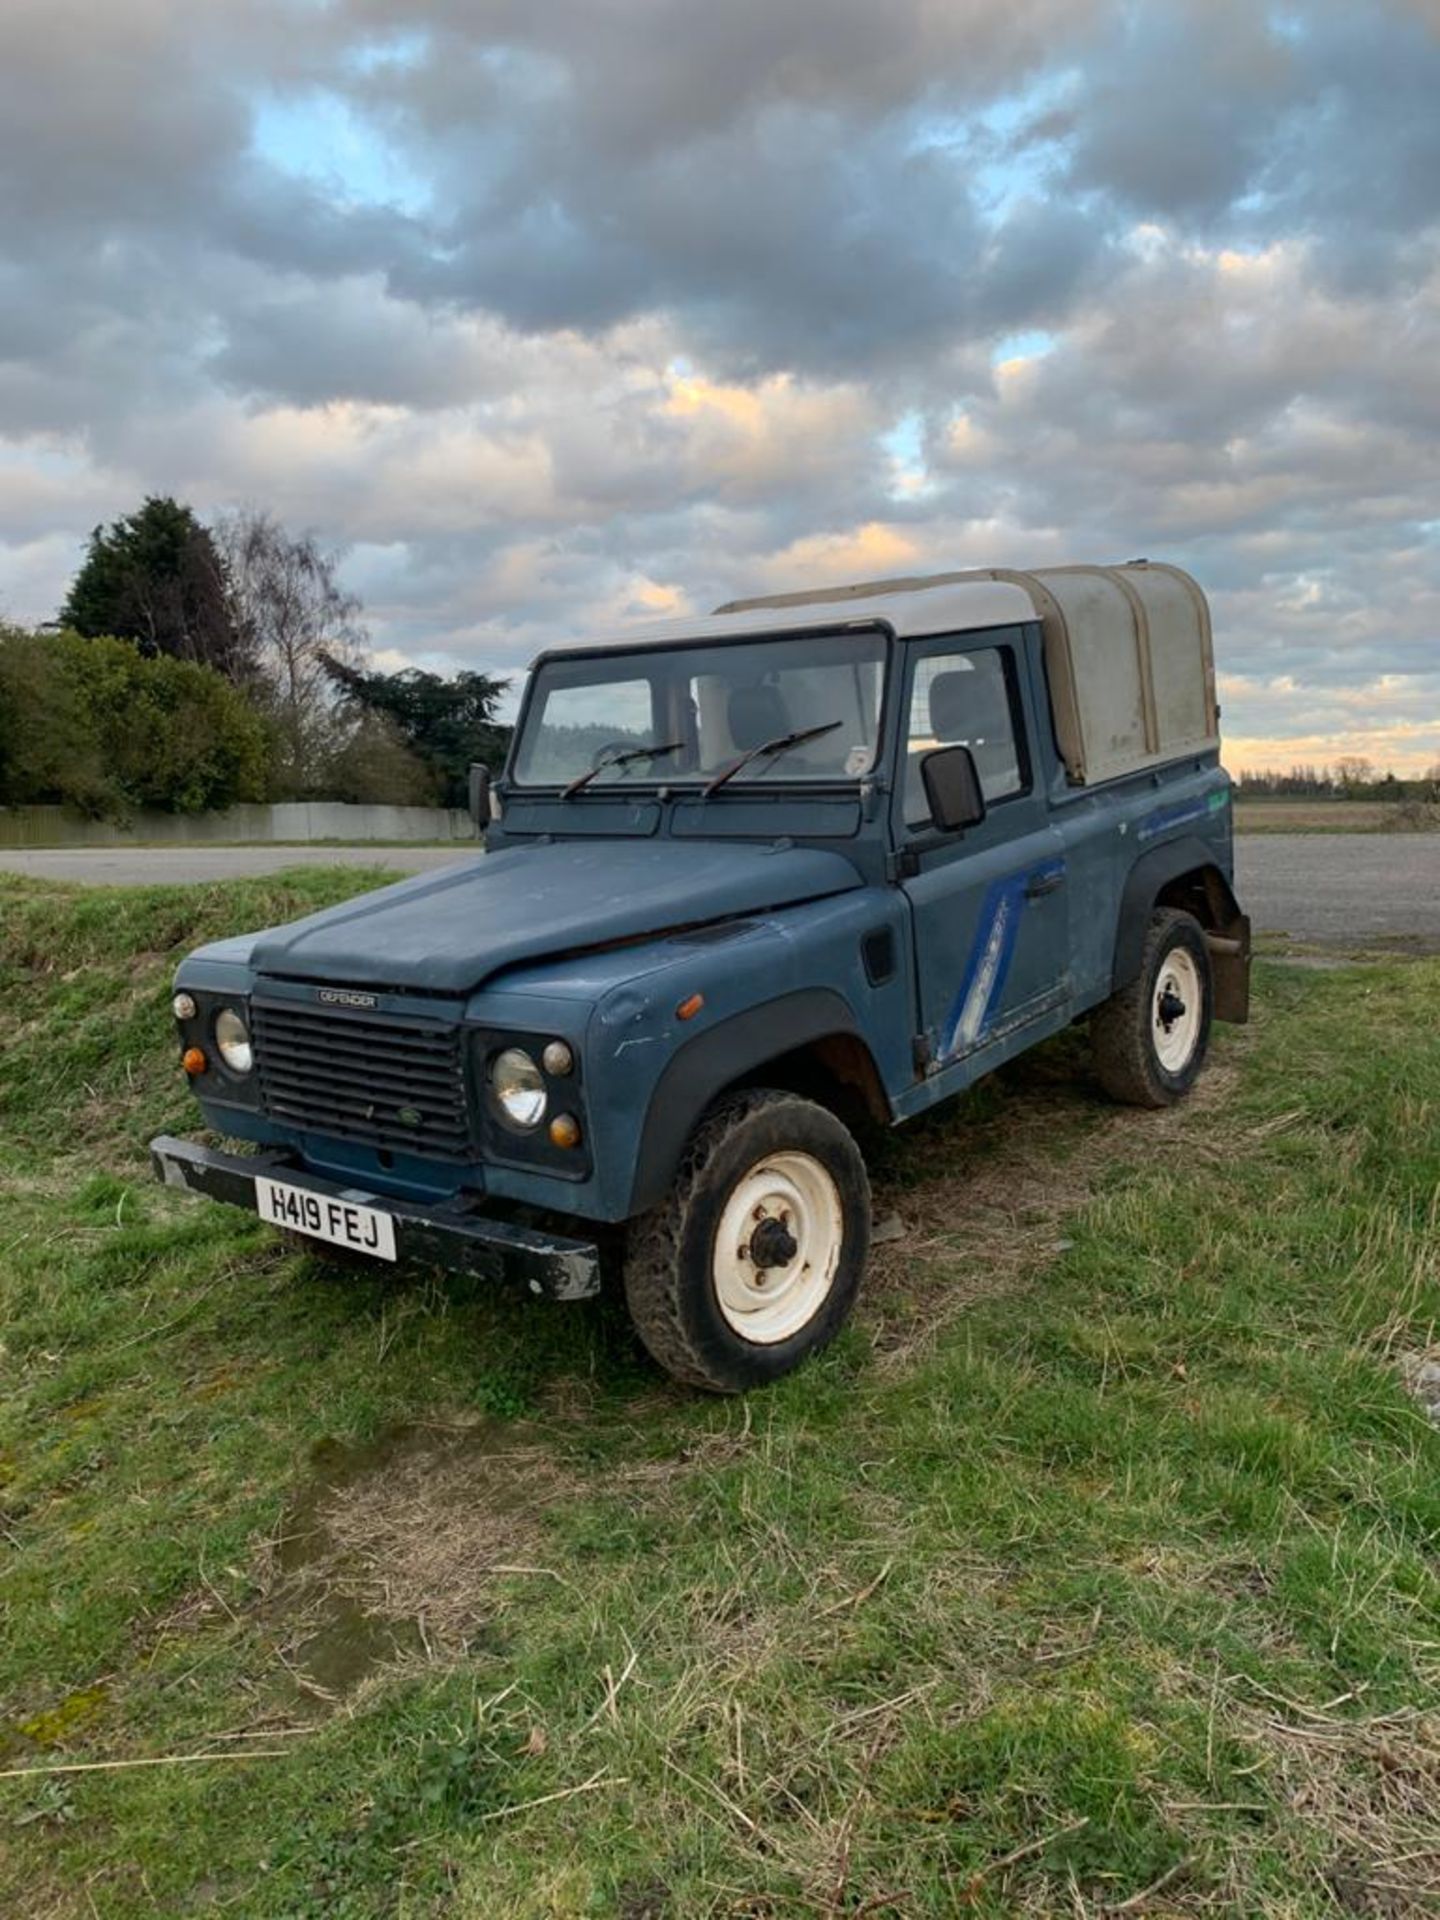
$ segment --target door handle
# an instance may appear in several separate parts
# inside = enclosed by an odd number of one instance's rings
[[[1058,890],[1064,881],[1064,869],[1058,869],[1049,873],[1039,876],[1027,883],[1024,891],[1027,899],[1035,899]]]

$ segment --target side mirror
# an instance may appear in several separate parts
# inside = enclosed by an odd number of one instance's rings
[[[986,806],[973,754],[967,746],[954,745],[929,753],[921,762],[922,782],[933,826],[940,831],[957,831],[981,823],[986,816]]]
[[[485,837],[491,818],[490,808],[491,774],[489,767],[482,763],[472,763],[469,769],[468,809],[481,838]]]

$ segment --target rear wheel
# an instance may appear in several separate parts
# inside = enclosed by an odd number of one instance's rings
[[[870,1187],[862,1157],[850,1132],[828,1110],[790,1093],[756,1088],[725,1097],[705,1116],[689,1143],[669,1197],[629,1230],[624,1275],[627,1303],[638,1333],[653,1357],[676,1377],[714,1392],[734,1392],[781,1377],[832,1339],[853,1306],[869,1251]]]
[[[1172,1104],[1190,1091],[1204,1063],[1211,1028],[1213,996],[1210,960],[1203,930],[1192,915],[1174,908],[1158,908],[1150,920],[1137,977],[1092,1014],[1091,1033],[1097,1075],[1108,1093],[1122,1102],[1156,1109]]]

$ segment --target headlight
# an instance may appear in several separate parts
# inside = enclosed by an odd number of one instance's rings
[[[224,1007],[217,1015],[214,1025],[214,1034],[216,1046],[224,1063],[236,1074],[249,1074],[253,1065],[253,1052],[249,1030],[241,1014],[231,1007]]]
[[[529,1054],[520,1049],[507,1049],[496,1057],[491,1069],[491,1085],[498,1106],[510,1124],[523,1130],[532,1129],[544,1117],[547,1101],[545,1083],[539,1067]]]

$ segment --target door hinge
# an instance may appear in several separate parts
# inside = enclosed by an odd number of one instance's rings
[[[886,869],[887,880],[893,883],[917,876],[920,870],[918,855],[913,848],[905,847],[887,854]]]

